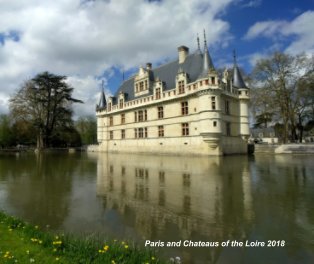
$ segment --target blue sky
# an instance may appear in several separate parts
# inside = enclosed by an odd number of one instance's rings
[[[126,78],[138,70],[138,67],[152,61],[154,67],[164,62],[177,59],[177,46],[187,45],[192,53],[196,48],[196,37],[199,33],[203,45],[203,29],[206,30],[208,47],[216,67],[223,68],[232,65],[232,50],[236,48],[239,65],[249,73],[258,59],[266,57],[276,50],[294,54],[304,52],[311,56],[314,52],[314,38],[313,34],[314,16],[314,0],[288,0],[284,1],[256,0],[193,0],[185,1],[163,0],[158,1],[136,0],[93,0],[66,0],[43,1],[37,0],[16,0],[12,1],[0,1],[0,113],[8,113],[8,99],[24,81],[43,71],[47,71],[68,76],[68,81],[75,89],[74,96],[83,100],[85,104],[75,108],[76,115],[94,114],[95,105],[98,99],[101,84],[104,80],[107,95],[113,94],[121,83],[123,71]]]

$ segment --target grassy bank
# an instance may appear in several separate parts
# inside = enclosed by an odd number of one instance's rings
[[[145,263],[165,263],[157,258],[153,252],[136,246],[126,241],[100,241],[95,238],[88,238],[84,239],[78,238],[68,235],[58,235],[45,231],[37,226],[33,226],[13,217],[7,215],[0,211],[0,263],[41,263],[39,264],[62,263],[66,264],[69,263],[77,264],[100,263],[104,264],[107,263],[132,263],[136,264]]]

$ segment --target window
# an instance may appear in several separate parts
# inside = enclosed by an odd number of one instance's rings
[[[113,126],[113,117],[111,117],[113,116],[109,117],[109,125],[112,126]]]
[[[213,126],[216,127],[217,125],[217,121],[213,121]]]
[[[230,113],[230,103],[227,99],[225,102],[225,113],[229,115]]]
[[[144,120],[147,121],[147,110],[144,110]]]
[[[213,95],[213,97],[211,97],[211,100],[212,110],[216,110],[216,99]]]
[[[215,77],[211,77],[211,82],[214,86],[215,82]]]
[[[156,92],[155,99],[160,99],[161,95],[161,89],[160,88],[156,88]]]
[[[124,104],[124,100],[122,99],[119,100],[119,105],[120,109],[123,108]]]
[[[138,137],[138,133],[136,132],[138,132],[136,127],[134,130],[134,137],[137,138]]]
[[[134,122],[137,122],[137,112],[134,112]]]
[[[125,130],[121,130],[121,139],[125,139]]]
[[[139,92],[138,82],[137,84],[136,82],[136,93]]]
[[[143,111],[141,110],[139,111],[138,112],[138,121],[141,122],[143,121]]]
[[[112,141],[113,137],[113,131],[110,131],[110,138]]]
[[[121,124],[125,124],[125,114],[121,114]]]
[[[159,106],[158,109],[158,119],[162,119],[164,117],[163,106]]]
[[[231,126],[230,122],[227,122],[226,125],[226,134],[227,136],[231,136]]]
[[[185,92],[184,80],[183,82],[183,80],[178,82],[178,86],[179,94],[181,94]]]
[[[181,111],[182,115],[188,115],[188,103],[186,100],[185,102],[181,102]]]
[[[108,112],[112,111],[111,110],[111,108],[112,104],[110,102],[108,105]]]
[[[158,126],[158,137],[164,137],[164,126]]]
[[[139,83],[139,90],[142,91],[144,90],[144,85],[143,81]]]
[[[138,128],[138,136],[139,138],[143,138],[144,134],[143,133],[143,128]]]
[[[146,139],[148,136],[148,130],[146,126],[144,129],[144,135]]]
[[[182,136],[188,136],[189,134],[189,124],[187,123],[182,123]]]

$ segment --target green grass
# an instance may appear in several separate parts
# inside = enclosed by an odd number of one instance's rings
[[[150,250],[144,248],[140,248],[134,244],[127,241],[120,241],[116,240],[110,241],[101,241],[93,237],[84,239],[75,237],[70,235],[58,235],[43,230],[39,227],[28,224],[16,218],[7,215],[0,211],[0,263],[38,263],[42,264],[51,263],[64,263],[87,264],[91,263],[96,264],[117,263],[121,264],[125,263],[129,264],[154,263],[166,263],[155,256],[155,253]]]

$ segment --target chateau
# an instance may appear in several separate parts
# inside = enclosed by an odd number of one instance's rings
[[[223,76],[219,76],[215,69],[207,47],[205,38],[203,53],[201,50],[198,38],[198,49],[193,53],[189,54],[189,48],[181,45],[178,49],[178,59],[169,63],[154,68],[151,63],[147,63],[145,68],[141,67],[136,75],[124,81],[114,96],[106,98],[103,90],[99,103],[96,107],[98,151],[111,152],[182,154],[201,155],[220,155],[240,153],[247,153],[247,139],[249,135],[248,107],[249,99],[249,90],[245,84],[241,75],[234,55],[234,62],[233,71],[224,70]]]

